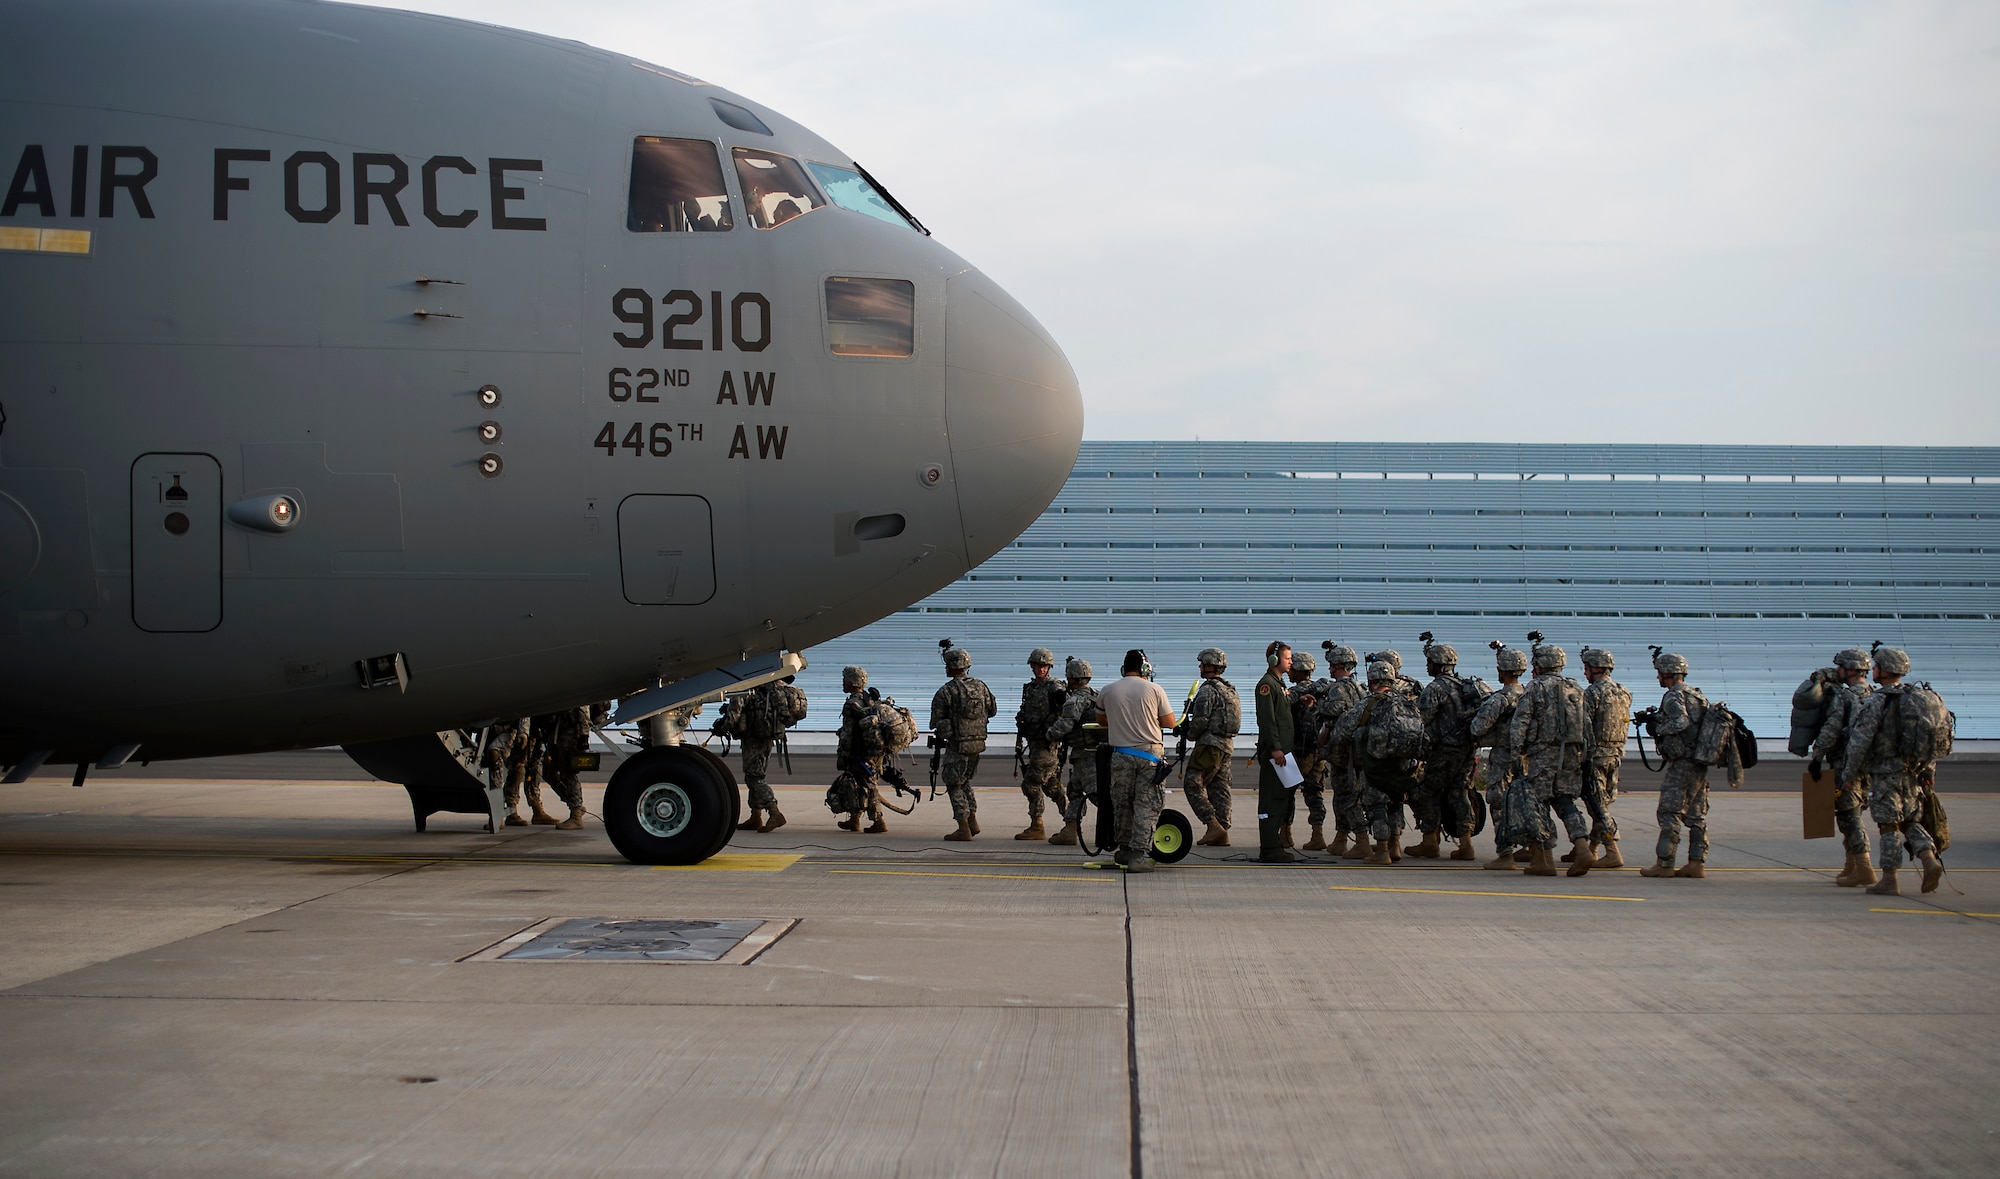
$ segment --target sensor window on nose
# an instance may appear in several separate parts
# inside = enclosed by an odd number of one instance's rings
[[[893,279],[830,277],[825,282],[827,329],[831,352],[843,356],[906,357],[913,354],[915,305],[913,281]]]

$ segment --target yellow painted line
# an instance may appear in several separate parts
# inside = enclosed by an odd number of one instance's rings
[[[1920,915],[1952,915],[1976,918],[2000,918],[2000,913],[1988,913],[1966,912],[1943,909],[1914,909],[1874,907],[1869,912]]]
[[[857,874],[885,876],[964,877],[1015,880],[1048,880],[1073,883],[1086,882],[1095,883],[1104,882],[1112,878],[1104,877],[1036,876],[1005,873],[943,872],[909,871],[890,871],[838,868],[829,869],[829,874]]]
[[[702,862],[691,865],[654,865],[652,870],[687,871],[781,872],[805,857],[802,853],[720,853]]]
[[[1647,898],[1637,898],[1572,894],[1550,894],[1481,890],[1464,890],[1347,886],[1328,886],[1331,891],[1350,891],[1505,897],[1644,903]]]

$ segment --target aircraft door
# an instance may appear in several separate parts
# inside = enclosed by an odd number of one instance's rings
[[[132,614],[138,628],[153,632],[203,632],[215,629],[222,619],[221,469],[216,459],[206,454],[153,453],[140,456],[131,467],[131,502]]]
[[[715,581],[712,511],[708,500],[698,495],[633,494],[622,500],[618,512],[619,543],[624,596],[634,604],[698,605],[714,597]]]

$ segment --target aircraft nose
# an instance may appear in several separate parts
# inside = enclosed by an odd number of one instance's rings
[[[986,560],[1026,529],[1058,494],[1076,462],[1084,420],[1078,380],[1060,349],[1029,313],[982,273],[969,270],[948,280],[946,311],[946,407],[948,432],[969,566]]]

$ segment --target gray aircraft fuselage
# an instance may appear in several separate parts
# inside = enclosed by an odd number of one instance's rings
[[[0,765],[43,749],[70,763],[134,745],[148,759],[383,740],[620,695],[780,649],[800,651],[878,619],[953,581],[1023,531],[1062,487],[1082,434],[1075,375],[1047,333],[992,281],[912,225],[826,202],[827,185],[786,201],[751,185],[788,160],[858,171],[849,156],[773,110],[672,71],[571,42],[441,18],[296,0],[54,3],[10,3],[0,52],[0,466]],[[699,207],[732,227],[628,225],[637,141],[712,144],[727,189]],[[838,278],[910,294],[909,353],[834,354],[835,343],[868,334]],[[358,663],[401,654],[408,683],[367,690]]]

